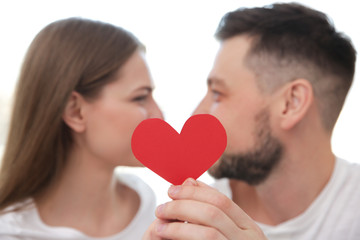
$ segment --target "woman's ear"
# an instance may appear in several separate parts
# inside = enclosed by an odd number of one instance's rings
[[[74,131],[80,133],[84,131],[85,129],[85,119],[83,115],[83,109],[85,101],[81,94],[77,93],[78,92],[73,91],[66,105],[63,115],[63,119],[66,124]]]
[[[314,96],[313,89],[311,84],[308,80],[304,79],[298,79],[293,81],[286,85],[281,99],[281,113],[280,111],[281,117],[281,127],[286,130],[293,128],[296,124],[300,122],[308,112],[313,102]]]

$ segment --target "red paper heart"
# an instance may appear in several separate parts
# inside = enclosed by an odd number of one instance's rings
[[[136,158],[144,165],[171,183],[177,185],[182,184],[184,180],[190,177],[196,179],[215,163],[224,151],[226,146],[227,140],[225,129],[217,118],[208,114],[199,114],[191,117],[187,120],[182,129],[180,134],[167,123],[163,120],[154,118],[145,120],[140,123],[135,130],[132,137],[132,150]]]

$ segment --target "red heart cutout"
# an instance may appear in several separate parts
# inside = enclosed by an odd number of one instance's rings
[[[191,117],[187,120],[182,129],[180,134],[167,123],[163,120],[155,118],[142,121],[136,128],[132,136],[132,150],[135,157],[145,166],[169,182],[175,185],[182,184],[184,180],[190,177],[196,179],[215,163],[224,151],[227,143],[226,131],[218,119],[211,115],[207,114],[199,114]]]

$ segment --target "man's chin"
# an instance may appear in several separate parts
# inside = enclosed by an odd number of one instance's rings
[[[219,167],[221,163],[219,163],[223,160],[221,158],[213,164],[208,170],[209,171],[207,171],[209,175],[216,179],[219,179],[224,177],[220,176],[219,171]]]

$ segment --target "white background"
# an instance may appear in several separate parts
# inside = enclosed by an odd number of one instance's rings
[[[218,23],[223,15],[227,12],[242,7],[262,6],[273,3],[272,1],[249,0],[239,1],[184,0],[180,1],[162,0],[130,0],[126,1],[116,0],[93,1],[89,0],[56,0],[50,1],[30,0],[1,1],[0,6],[0,136],[0,156],[4,145],[11,104],[11,99],[22,61],[27,48],[34,37],[42,28],[51,22],[59,19],[76,16],[105,21],[125,28],[133,32],[147,47],[147,57],[156,87],[154,94],[156,99],[163,111],[166,119],[176,130],[180,131],[183,124],[190,115],[206,91],[206,81],[207,75],[211,68],[218,45],[213,36]],[[359,125],[360,121],[359,107],[360,99],[360,79],[357,73],[354,83],[335,129],[332,141],[334,153],[350,161],[360,163],[359,141],[360,129]],[[350,0],[335,1],[337,2],[304,0],[299,2],[324,12],[334,21],[336,28],[350,36],[356,48],[360,50],[360,32],[358,25],[360,18],[356,1]],[[166,200],[166,191],[169,184],[146,169],[132,170],[139,174],[155,189],[160,203]],[[200,178],[209,184],[212,180],[206,174]]]

